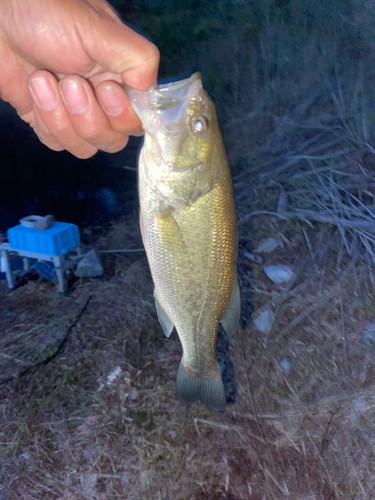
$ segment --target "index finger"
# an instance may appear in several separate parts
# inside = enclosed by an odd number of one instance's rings
[[[102,108],[105,112],[108,120],[114,130],[129,135],[142,135],[142,125],[138,116],[135,112],[125,91],[119,84],[113,81],[106,81],[100,83],[95,89],[96,96]]]
[[[124,24],[119,19],[115,19],[109,17],[99,23],[93,23],[99,33],[93,38],[95,41],[88,49],[90,57],[104,68],[113,73],[121,75],[123,83],[140,90],[148,90],[148,88],[156,83],[159,63],[159,52],[156,46]]]

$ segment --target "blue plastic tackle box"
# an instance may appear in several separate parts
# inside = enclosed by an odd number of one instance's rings
[[[20,225],[10,228],[7,232],[8,239],[11,249],[21,251],[35,252],[35,253],[53,256],[57,256],[65,253],[80,244],[80,237],[78,227],[74,224],[54,221],[52,226],[48,229],[40,231],[34,228],[28,228]]]

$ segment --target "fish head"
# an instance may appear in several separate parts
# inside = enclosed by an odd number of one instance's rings
[[[216,141],[215,137],[220,136],[214,104],[203,88],[200,73],[195,73],[189,79],[165,85],[159,85],[151,88],[145,92],[133,90],[128,90],[129,98],[142,123],[145,133],[145,140],[142,153],[148,177],[165,201],[170,205],[176,208],[190,206],[195,200],[209,191],[214,183],[214,167],[213,160]]]

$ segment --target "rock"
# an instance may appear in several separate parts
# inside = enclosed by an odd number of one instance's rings
[[[256,329],[261,332],[267,335],[269,334],[272,328],[275,318],[273,313],[270,309],[266,309],[261,311],[256,311],[253,316],[253,322]]]
[[[257,263],[262,263],[262,257],[261,257],[258,255],[252,254],[247,252],[243,252],[243,255],[248,258],[248,259]]]
[[[279,366],[282,372],[287,375],[291,372],[292,368],[292,365],[290,361],[286,358],[285,358],[280,361]]]
[[[365,349],[370,349],[375,347],[375,321],[371,322],[373,323],[368,323],[366,329],[363,331],[362,336],[360,342],[360,346]]]
[[[136,400],[138,397],[138,392],[136,388],[134,386],[132,390],[131,389],[130,398],[132,400]]]
[[[276,249],[279,245],[282,249],[284,247],[283,242],[281,238],[274,238],[270,237],[261,241],[255,250],[255,253],[269,253]]]
[[[357,400],[353,401],[351,409],[351,413],[350,418],[353,424],[359,424],[360,420],[368,409],[369,405],[366,400],[364,396],[360,396]]]
[[[74,274],[78,277],[94,277],[103,275],[104,270],[99,258],[94,249],[91,249],[83,258],[83,259],[78,262],[76,270]]]
[[[295,274],[288,266],[282,265],[277,265],[273,266],[263,266],[264,271],[270,280],[277,284],[286,283],[290,281],[294,278]]]

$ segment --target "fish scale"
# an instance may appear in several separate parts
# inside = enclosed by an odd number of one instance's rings
[[[180,100],[173,84],[169,85],[173,92],[173,106],[181,106],[171,113],[167,98],[167,89],[162,86],[164,111],[162,105],[158,106],[153,94],[153,108],[144,92],[133,91],[129,93],[133,105],[140,117],[145,131],[145,139],[139,161],[139,186],[142,235],[155,287],[156,308],[164,331],[169,337],[174,324],[182,344],[183,354],[177,376],[177,396],[181,402],[186,403],[199,399],[209,407],[219,411],[225,407],[225,394],[215,353],[217,328],[220,321],[229,335],[234,333],[239,319],[240,303],[236,267],[237,241],[235,209],[230,172],[213,104],[203,89],[198,73],[184,82],[177,82],[183,94]],[[208,129],[198,133],[191,126],[198,118]]]

